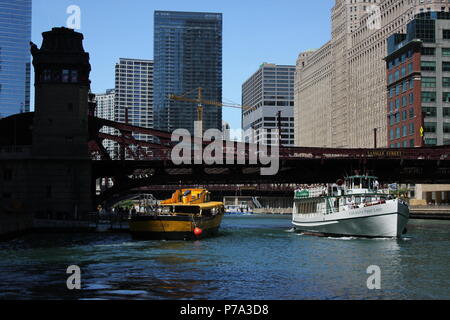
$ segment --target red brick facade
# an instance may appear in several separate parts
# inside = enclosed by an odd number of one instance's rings
[[[388,146],[394,148],[415,147],[419,147],[423,146],[423,138],[421,132],[423,126],[421,100],[421,93],[422,89],[421,78],[421,46],[416,43],[411,43],[398,50],[386,58],[387,66],[387,79],[388,87],[387,98]]]

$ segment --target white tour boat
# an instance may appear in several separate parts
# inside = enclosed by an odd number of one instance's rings
[[[329,185],[319,188],[304,190],[296,190],[293,212],[293,223],[296,231],[308,234],[327,236],[348,236],[378,238],[394,238],[402,236],[406,231],[406,227],[410,216],[408,204],[402,200],[379,190],[377,178],[368,176],[352,176],[337,184]]]

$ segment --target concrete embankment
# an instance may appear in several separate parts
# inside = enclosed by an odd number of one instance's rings
[[[266,214],[285,215],[292,215],[293,208],[262,208],[260,209],[253,209],[254,214]]]
[[[0,214],[0,240],[8,240],[25,233],[29,231],[33,228],[33,220],[31,215],[21,214]]]
[[[450,220],[450,206],[413,206],[410,208],[411,218],[412,219],[420,219],[441,220]]]

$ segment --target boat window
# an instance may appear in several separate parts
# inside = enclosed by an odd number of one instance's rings
[[[356,197],[355,200],[355,204],[359,205],[360,203],[361,205],[361,197]]]
[[[364,189],[368,189],[369,187],[369,180],[368,178],[364,178],[363,180],[362,178],[362,188]]]
[[[191,194],[191,190],[189,190],[185,191],[186,192],[182,195],[185,197],[190,195]]]
[[[200,208],[197,206],[176,206],[175,209],[175,213],[188,214],[199,214],[200,212]]]
[[[173,212],[173,207],[169,206],[165,206],[158,208],[158,212],[162,214],[169,214]]]

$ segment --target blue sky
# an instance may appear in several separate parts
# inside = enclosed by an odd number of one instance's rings
[[[294,65],[299,53],[308,49],[318,48],[330,39],[331,30],[330,15],[334,0],[307,1],[303,0],[229,0],[225,1],[209,0],[133,0],[123,1],[113,0],[33,0],[33,28],[32,39],[39,47],[42,41],[41,33],[55,27],[65,26],[69,16],[66,12],[69,5],[78,5],[81,10],[81,29],[77,30],[85,35],[84,47],[90,53],[92,69],[91,76],[93,93],[100,93],[114,86],[114,66],[120,57],[130,58],[153,59],[153,11],[158,10],[191,11],[219,12],[223,13],[224,26],[223,35],[223,100],[241,103],[241,84],[252,75],[263,62]],[[224,108],[223,117],[235,129],[240,128],[241,116],[239,109]]]

